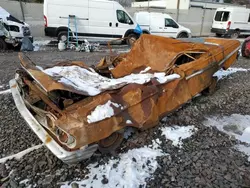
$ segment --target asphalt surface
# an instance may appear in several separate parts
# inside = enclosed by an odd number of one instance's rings
[[[148,180],[147,187],[250,187],[250,164],[245,155],[233,148],[239,141],[214,128],[210,128],[203,125],[204,118],[211,116],[221,116],[235,114],[250,114],[250,77],[249,72],[237,72],[218,82],[216,92],[211,96],[198,96],[178,110],[169,115],[156,127],[149,130],[137,132],[122,144],[122,152],[126,151],[132,148],[144,146],[151,143],[153,139],[160,137],[161,133],[160,128],[165,126],[178,125],[194,125],[199,131],[193,136],[185,140],[183,148],[181,149],[174,147],[171,143],[162,138],[161,145],[164,151],[170,154],[170,156],[162,156],[157,159],[160,166],[153,175],[153,179]],[[10,160],[3,164],[0,164],[0,177],[5,177],[10,174],[10,179],[1,186],[6,187],[26,187],[31,184],[34,187],[59,187],[61,182],[83,179],[88,171],[86,167],[88,164],[96,162],[102,164],[108,161],[112,157],[109,155],[95,155],[88,160],[75,165],[68,166],[59,160],[45,147],[33,151],[23,157],[19,160]],[[10,93],[0,94],[0,115],[1,119],[0,124],[0,158],[14,154],[41,143],[34,133],[27,126],[17,110]],[[55,64],[57,62],[67,60],[81,60],[88,64],[95,64],[104,56],[109,54],[108,50],[100,52],[89,53],[65,51],[60,53],[56,49],[52,48],[48,51],[31,52],[27,54],[36,64],[44,67]],[[0,86],[2,91],[8,89],[8,81],[14,77],[15,70],[19,67],[18,52],[8,52],[10,53],[0,54]],[[250,68],[250,61],[241,57],[234,67]],[[28,184],[20,182],[25,179],[29,180]]]

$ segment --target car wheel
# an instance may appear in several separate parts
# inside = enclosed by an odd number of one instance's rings
[[[126,43],[131,46],[133,45],[138,38],[137,35],[132,33],[133,34],[129,34],[126,40]]]
[[[4,40],[4,39],[0,38],[0,51],[5,51],[7,49],[7,45]]]
[[[98,144],[98,150],[103,154],[111,153],[115,152],[116,149],[120,147],[120,145],[122,142],[124,138],[122,133],[118,132],[115,132],[108,137],[99,141]]]
[[[188,38],[188,37],[187,33],[180,33],[177,38]]]
[[[231,35],[231,38],[235,39],[239,37],[240,33],[240,32],[235,30]]]
[[[67,42],[68,36],[68,32],[66,31],[61,31],[60,33],[59,31],[58,37],[58,41],[60,41]]]
[[[222,37],[222,34],[216,33],[217,38],[218,37]]]

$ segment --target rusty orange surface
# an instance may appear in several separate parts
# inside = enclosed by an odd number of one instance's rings
[[[54,131],[58,128],[76,139],[75,145],[69,148],[66,144],[60,143],[59,138],[57,141],[67,149],[72,150],[97,142],[109,136],[113,133],[122,129],[127,126],[131,126],[141,129],[147,129],[158,124],[160,118],[176,109],[188,101],[194,96],[211,86],[213,74],[221,68],[227,69],[236,59],[240,43],[236,40],[217,39],[209,38],[205,39],[205,43],[200,43],[188,42],[179,40],[148,35],[142,35],[134,45],[129,53],[108,59],[102,59],[95,69],[99,74],[108,75],[114,78],[121,78],[128,75],[138,73],[148,67],[152,68],[147,73],[165,72],[170,75],[175,73],[181,77],[163,84],[155,79],[143,84],[130,83],[114,90],[107,90],[93,96],[89,96],[85,93],[62,83],[53,77],[48,75],[36,67],[36,65],[28,58],[20,54],[21,65],[28,74],[23,74],[22,79],[28,86],[31,94],[36,95],[46,104],[40,112],[36,103],[29,105],[31,110],[47,120],[47,129],[54,139],[57,133]],[[110,105],[114,112],[112,116],[99,121],[88,123],[88,116],[100,105],[105,104],[110,101],[121,106]],[[81,100],[76,101],[60,97],[65,91],[82,96]],[[70,66],[75,65],[90,70],[90,68],[82,62],[65,62],[56,66]],[[65,100],[63,104],[68,104],[65,106],[61,106],[59,100]],[[50,116],[44,115],[48,112]],[[40,90],[45,91],[39,94]],[[29,104],[33,101],[27,101]],[[108,67],[112,67],[111,71]],[[28,96],[29,92],[25,95]]]

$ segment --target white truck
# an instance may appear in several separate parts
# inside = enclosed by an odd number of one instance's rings
[[[164,13],[150,12],[143,11],[139,11],[134,14],[134,19],[140,26],[143,31],[143,33],[157,35],[166,37],[179,38],[187,38],[191,37],[191,30],[179,24],[169,15]]]
[[[30,29],[28,24],[19,20],[18,19],[14,17],[4,9],[1,6],[0,9],[0,51],[3,51],[7,49],[9,45],[16,46],[21,45],[22,41],[22,40],[24,37],[25,36],[29,37],[32,42],[33,42],[33,38],[31,35]]]
[[[249,9],[242,7],[226,7],[224,8],[218,8],[215,13],[212,25],[211,32],[216,34],[218,36],[229,36],[232,38],[237,38],[241,35],[250,35],[250,9]]]
[[[126,42],[130,43],[132,41],[138,38],[142,32],[140,27],[126,11],[118,2],[105,0],[44,0],[44,11],[45,33],[46,36],[57,37],[59,41],[66,41],[68,38],[68,27],[73,34],[73,38],[77,33],[79,39],[83,38],[84,39],[107,40],[117,39],[126,37],[127,38]],[[69,26],[68,21],[70,15],[75,17],[77,21],[77,27],[73,27]]]

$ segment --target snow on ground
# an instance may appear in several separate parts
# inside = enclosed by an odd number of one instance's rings
[[[213,126],[217,127],[217,129],[230,135],[230,136],[234,136],[237,139],[248,144],[249,146],[249,147],[242,144],[236,146],[236,148],[243,152],[247,155],[249,156],[249,160],[250,162],[250,115],[232,114],[231,116],[215,117],[209,117],[204,123],[204,125],[209,126]]]
[[[119,187],[131,188],[146,187],[146,180],[153,178],[152,175],[157,168],[158,164],[156,158],[165,155],[169,155],[161,150],[161,141],[158,137],[157,139],[153,140],[151,145],[140,148],[132,149],[126,153],[120,154],[117,159],[110,159],[108,163],[101,165],[96,164],[98,163],[91,164],[87,167],[90,173],[86,175],[87,179],[82,180],[69,183],[70,182],[64,182],[66,183],[60,187],[63,188],[70,188],[72,183],[77,183],[80,187],[84,187],[88,188],[93,187],[112,188]],[[166,137],[173,139],[176,142],[180,144],[181,140],[190,137],[196,129],[192,126],[183,127],[175,126],[175,129],[166,128],[162,128],[164,131],[164,135],[168,135]]]
[[[87,116],[87,119],[88,123],[92,123],[100,121],[105,119],[108,118],[112,117],[114,114],[114,110],[112,106],[110,105],[112,105],[117,108],[121,108],[121,109],[123,108],[120,104],[114,103],[109,100],[108,102],[102,105],[98,105],[94,110],[95,111],[92,111],[90,115]]]
[[[161,84],[180,78],[178,74],[167,75],[164,73],[156,73],[152,74],[148,73],[144,74],[131,74],[121,78],[116,79],[112,79],[99,75],[98,73],[87,70],[87,69],[76,66],[57,66],[44,70],[43,71],[47,74],[57,79],[57,81],[64,84],[74,88],[79,91],[86,93],[91,96],[94,96],[104,91],[108,90],[117,89],[122,87],[130,83],[143,84],[149,82],[152,78],[156,78]]]
[[[45,145],[41,144],[39,145],[37,145],[29,148],[16,154],[2,158],[0,160],[0,164],[3,163],[7,162],[6,161],[14,158],[18,160],[24,156],[25,155],[29,153],[34,150],[41,148],[41,147]]]
[[[193,135],[194,132],[198,129],[193,126],[172,126],[170,127],[165,127],[161,128],[162,134],[163,135],[167,138],[165,139],[171,140],[173,142],[172,144],[181,148],[183,143],[182,140],[188,138]]]
[[[126,127],[124,133],[124,138],[127,139],[136,132],[136,128],[132,127]],[[131,123],[132,123],[132,122],[131,121]]]
[[[151,146],[151,148],[156,150],[159,149],[160,149],[160,144],[163,142],[161,140],[157,138],[158,139],[152,140],[152,145],[149,145],[150,148]]]
[[[226,70],[222,70],[222,69],[217,71],[214,75],[215,76],[219,77],[217,78],[219,79],[217,80],[222,79],[227,76],[237,72],[245,72],[250,71],[250,69],[238,68],[229,68]]]
[[[0,94],[6,94],[11,93],[11,90],[9,88],[8,90],[0,91]]]
[[[49,44],[51,41],[52,40],[37,40],[39,41],[35,41],[33,42],[34,50],[35,51],[39,51],[39,50],[41,46],[45,46]]]
[[[50,40],[37,40],[36,42],[36,39],[33,43],[33,45],[44,46],[50,43],[52,41]]]
[[[30,183],[29,185],[30,179],[25,179],[21,181],[20,180],[19,184],[25,186],[26,188],[31,187]]]
[[[108,163],[103,165],[94,164],[90,164],[87,168],[89,169],[88,179],[83,180],[76,183],[83,187],[89,188],[93,187],[93,188],[97,187],[108,188],[122,187],[131,188],[146,187],[146,183],[145,180],[151,177],[151,176],[157,168],[158,164],[156,160],[156,157],[164,155],[161,150],[157,149],[153,149],[148,147],[141,148],[129,150],[127,153],[120,154],[118,159],[110,159]],[[61,188],[70,188],[72,185],[62,185]]]

